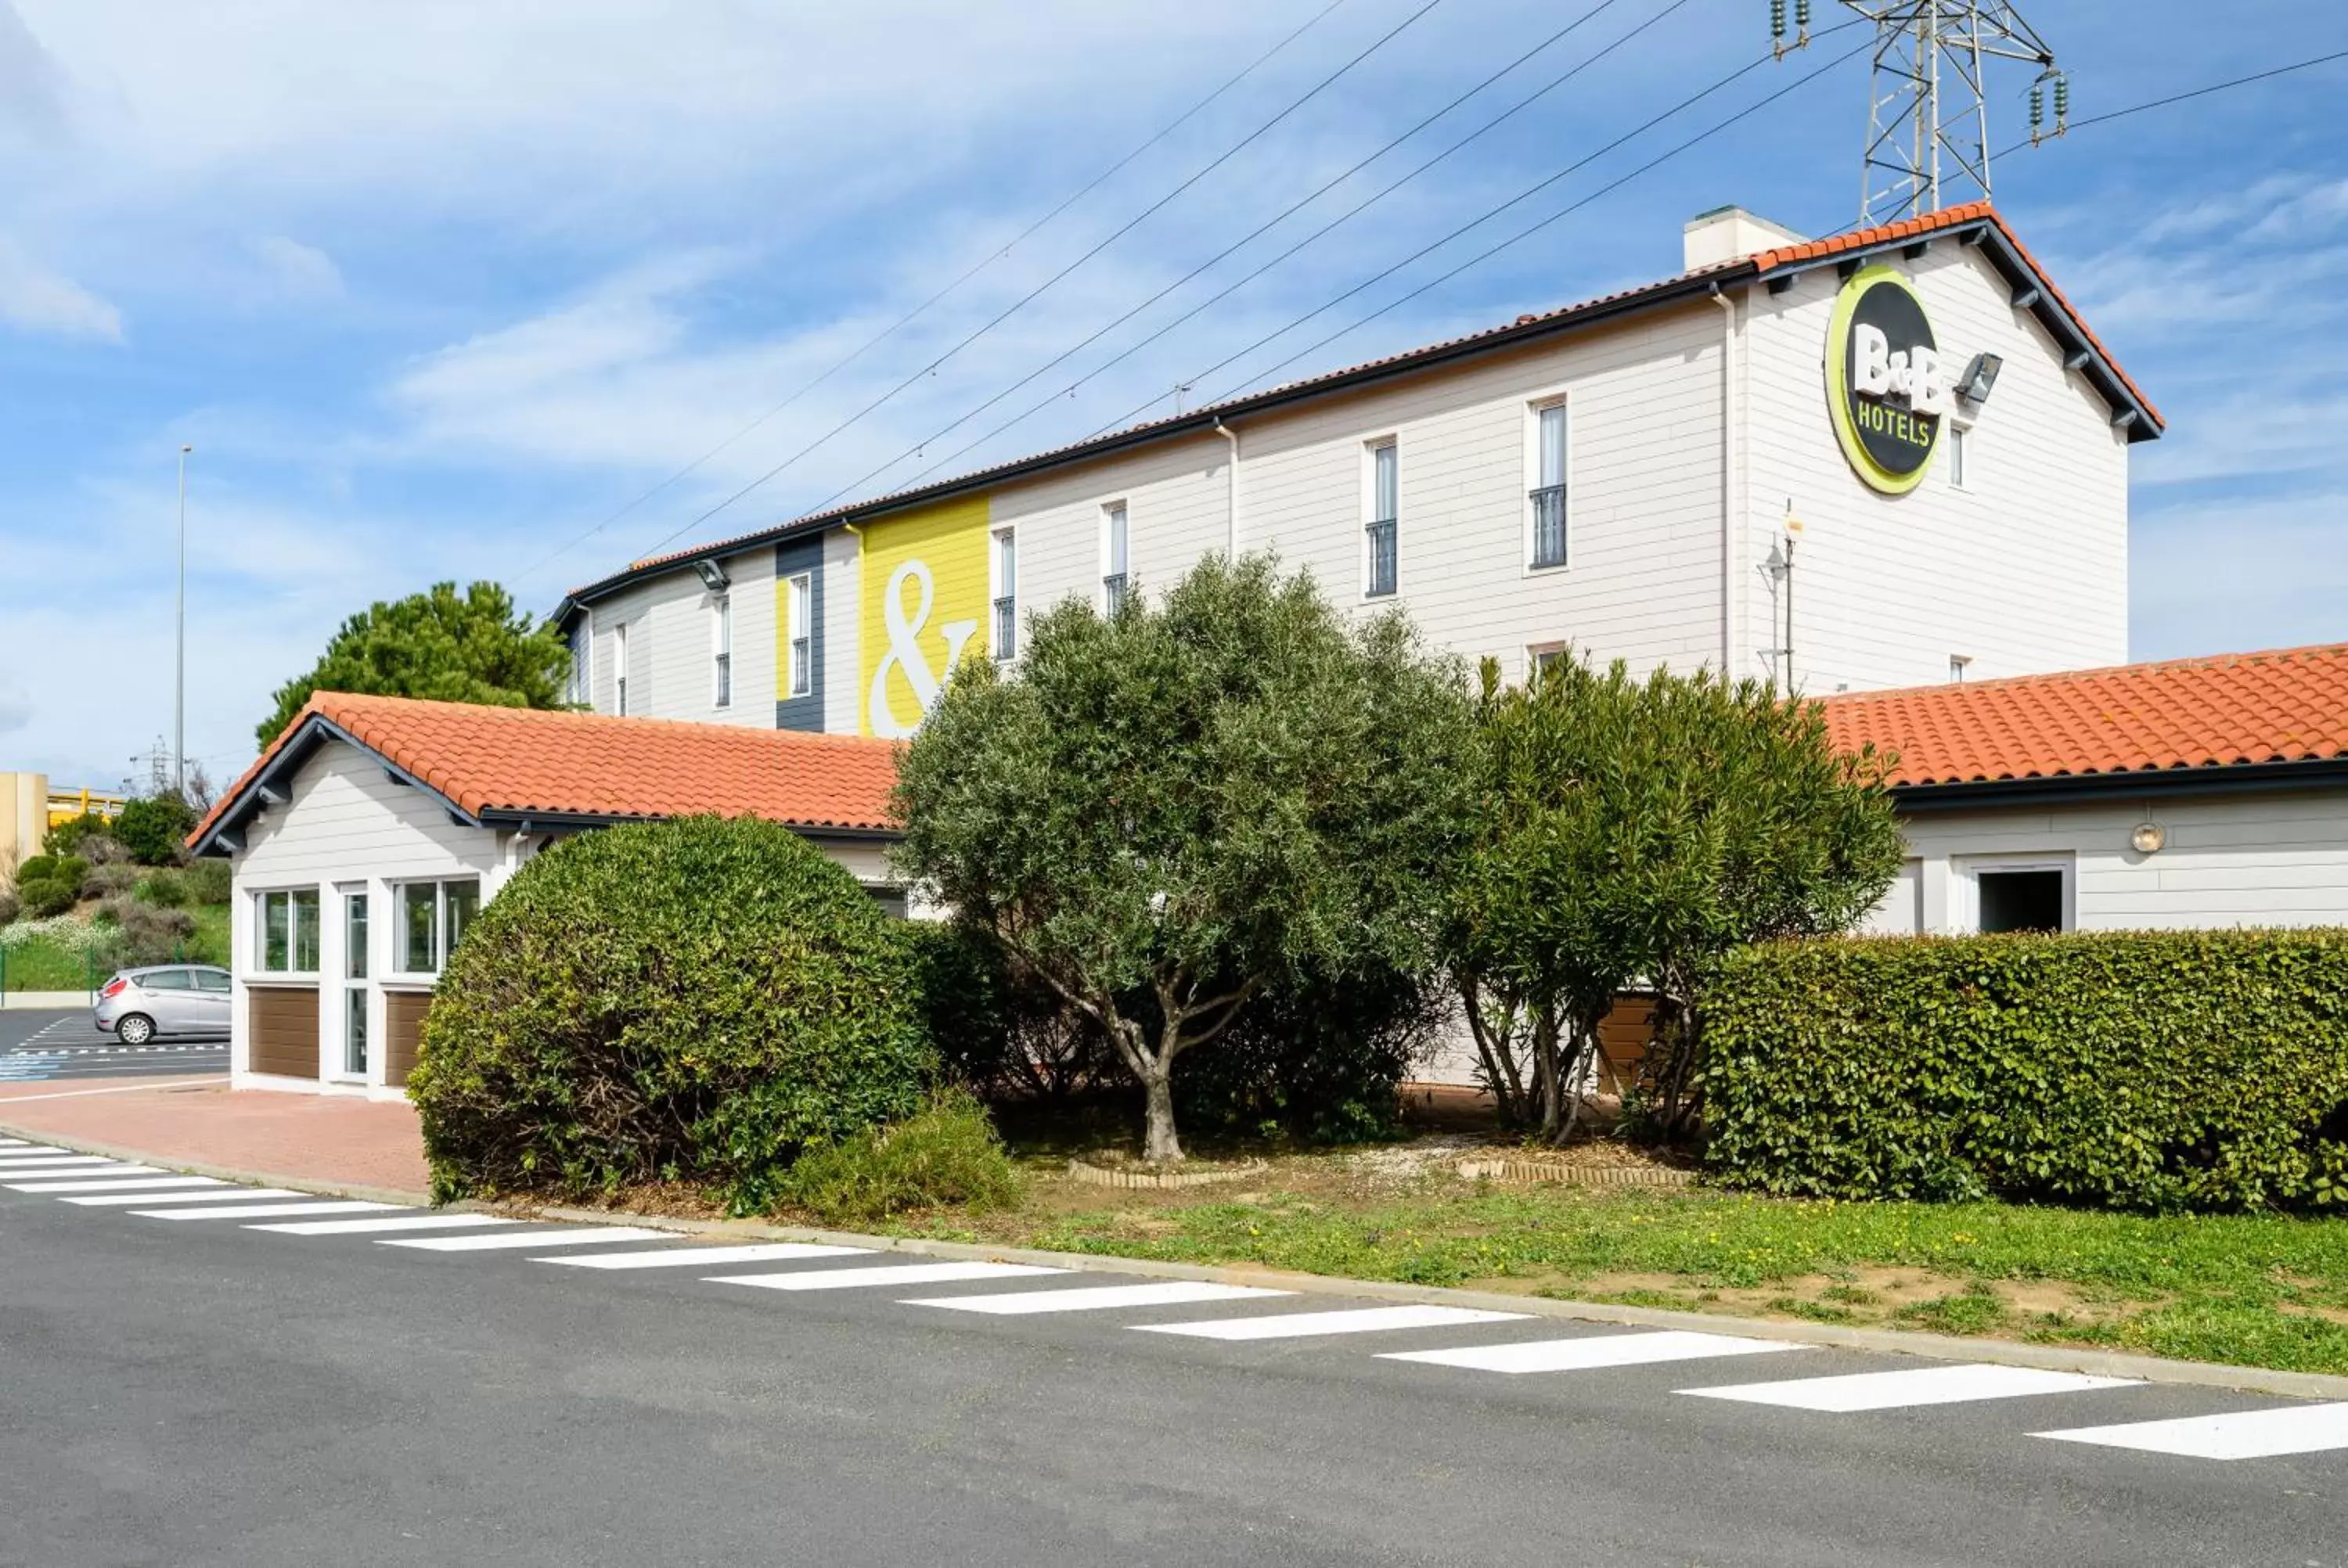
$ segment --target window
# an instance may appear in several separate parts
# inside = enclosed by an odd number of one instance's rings
[[[1980,911],[1979,928],[1983,933],[2030,931],[2058,931],[2063,929],[2064,875],[2057,868],[2012,868],[1977,872]]]
[[[1014,530],[1005,529],[993,534],[993,655],[997,661],[1009,661],[1016,657],[1017,610],[1016,546]]]
[[[1126,504],[1118,501],[1103,509],[1102,569],[1102,608],[1105,614],[1114,617],[1124,604],[1128,580],[1128,517]]]
[[[315,888],[263,892],[256,897],[258,969],[267,973],[315,975],[319,966],[319,895]]]
[[[583,615],[570,637],[570,670],[566,701],[575,704],[592,704],[591,676],[589,666],[589,648],[590,628]]]
[[[1560,642],[1531,645],[1528,650],[1528,671],[1532,682],[1537,683],[1568,658],[1568,645]]]
[[[232,990],[232,979],[229,974],[221,970],[205,968],[191,971],[196,991],[216,994],[227,994]]]
[[[714,674],[714,705],[718,708],[728,708],[731,703],[731,666],[733,630],[730,595],[721,593],[715,596],[712,604],[712,624]]]
[[[1968,668],[1972,661],[1970,655],[1952,653],[1948,658],[1948,678],[1951,682],[1960,682],[1964,680]]]
[[[192,989],[190,972],[184,969],[162,969],[150,972],[138,981],[139,989],[146,990],[188,990]]]
[[[479,885],[477,877],[437,882],[408,883],[399,887],[399,972],[409,974],[438,973],[469,926],[479,904]]]
[[[370,910],[368,895],[364,887],[345,888],[342,896],[345,920],[344,961],[345,986],[343,1071],[347,1075],[364,1078],[368,1071],[371,1050],[371,1020],[368,987]]]
[[[612,648],[614,676],[614,712],[622,717],[629,714],[629,625],[623,622],[613,627]]]
[[[1369,518],[1365,526],[1365,597],[1393,596],[1397,585],[1398,470],[1397,446],[1392,439],[1371,446]]]
[[[1529,564],[1536,569],[1563,567],[1567,561],[1568,407],[1560,402],[1536,409],[1536,484],[1529,493],[1531,537]]]
[[[787,661],[786,679],[787,695],[795,698],[812,694],[812,574],[800,573],[787,579]]]
[[[1969,430],[1952,423],[1949,427],[1949,474],[1952,487],[1962,489],[1968,487]]]

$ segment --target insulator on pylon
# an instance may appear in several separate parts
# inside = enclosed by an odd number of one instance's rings
[[[2028,116],[2032,143],[2034,147],[2040,139],[2044,120],[2044,94],[2042,86],[2034,82],[2029,90],[2028,108]]]
[[[1811,19],[1811,0],[1796,0],[1795,17],[1797,29],[1803,34],[1807,34]]]
[[[1771,0],[1770,10],[1770,24],[1773,41],[1782,42],[1786,33],[1787,13],[1786,0]]]
[[[2066,128],[2069,102],[2069,88],[2066,76],[2057,75],[2054,79],[2054,111],[2056,127],[2059,131]]]

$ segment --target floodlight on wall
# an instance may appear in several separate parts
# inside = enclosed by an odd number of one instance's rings
[[[1957,398],[1976,410],[1988,400],[2003,367],[2003,356],[1991,353],[1984,352],[1974,354],[1955,389]]]
[[[705,586],[713,593],[725,591],[730,586],[730,579],[718,562],[713,559],[703,559],[695,563],[695,569]]]

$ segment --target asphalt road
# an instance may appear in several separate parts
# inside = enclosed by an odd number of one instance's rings
[[[227,1071],[229,1048],[226,1037],[160,1038],[147,1047],[130,1048],[93,1024],[88,1008],[63,1009],[10,1009],[0,1010],[0,1083],[44,1081],[61,1078],[107,1078]]]
[[[372,1235],[265,1234],[232,1219],[163,1219],[0,1189],[0,1563],[121,1565],[764,1563],[1177,1564],[1578,1563],[1883,1568],[1890,1564],[2336,1564],[2348,1545],[2348,1450],[2225,1462],[2042,1440],[2033,1431],[2291,1407],[2290,1400],[2151,1385],[1838,1414],[1686,1396],[1685,1389],[1929,1367],[1824,1348],[1516,1377],[1378,1354],[1625,1333],[1541,1319],[1249,1343],[1134,1330],[1370,1305],[1315,1296],[1008,1317],[912,1302],[1138,1283],[1098,1274],[792,1292],[712,1282],[714,1273],[802,1274],[867,1266],[870,1256],[618,1271],[534,1260],[675,1247],[674,1240],[556,1250],[539,1226],[527,1250],[429,1252]]]

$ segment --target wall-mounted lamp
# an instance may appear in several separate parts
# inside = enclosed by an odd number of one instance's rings
[[[2158,852],[2165,846],[2167,835],[2164,826],[2147,819],[2133,829],[2130,837],[2131,847],[2138,854],[2149,856]]]
[[[1962,402],[1977,409],[1988,400],[2003,368],[2003,356],[1983,351],[1973,355],[1955,388],[1956,396]]]
[[[704,559],[695,562],[695,569],[706,589],[713,593],[725,591],[730,585],[730,579],[718,562],[713,559]]]

